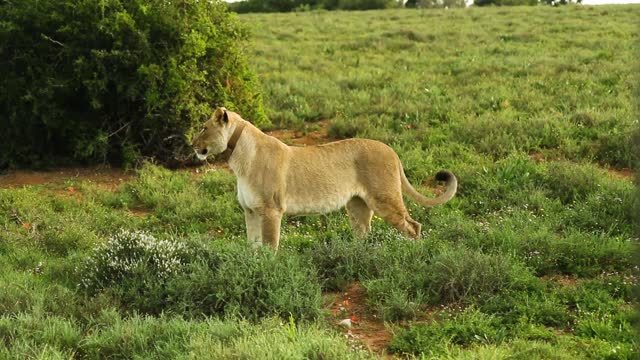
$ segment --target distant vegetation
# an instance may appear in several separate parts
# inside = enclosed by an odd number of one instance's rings
[[[634,331],[639,321],[633,307],[640,271],[634,256],[639,241],[634,229],[639,204],[629,168],[638,162],[630,141],[637,125],[634,91],[638,61],[637,6],[563,7],[540,7],[322,12],[240,15],[237,20],[253,27],[249,66],[257,71],[267,115],[276,127],[290,128],[302,134],[316,131],[319,120],[328,120],[331,139],[356,136],[382,140],[396,150],[412,183],[425,194],[433,195],[431,177],[439,169],[450,169],[460,179],[458,196],[444,206],[426,210],[407,199],[412,217],[423,224],[423,240],[410,241],[376,217],[371,235],[365,240],[354,239],[345,213],[285,218],[280,250],[276,256],[268,249],[252,250],[246,245],[244,217],[236,199],[236,178],[219,166],[173,172],[148,162],[115,188],[72,177],[61,183],[0,190],[0,359],[208,358],[241,359],[373,359],[380,356],[362,349],[334,324],[353,313],[326,314],[337,293],[357,284],[362,290],[361,308],[391,339],[386,350],[398,358],[451,359],[634,359],[639,346]],[[261,116],[239,107],[241,115],[259,123]]]
[[[278,0],[243,0],[227,4],[230,10],[240,13],[263,12],[282,12],[318,10],[364,10],[398,8],[444,8],[463,7],[467,6],[466,0],[409,0],[405,1],[399,0],[290,0],[286,1]],[[567,0],[562,0],[558,1],[550,0],[475,0],[472,5],[479,6],[495,5],[500,6],[533,5],[543,4],[560,5],[564,5],[577,1]]]
[[[239,13],[258,12],[279,12],[302,11],[314,9],[339,10],[361,10],[382,9],[395,7],[399,7],[400,3],[396,0],[284,0],[244,0],[227,4],[231,10]]]

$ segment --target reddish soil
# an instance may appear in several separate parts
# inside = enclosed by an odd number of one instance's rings
[[[215,160],[207,160],[207,162],[202,165],[195,167],[189,168],[192,174],[197,177],[197,176],[221,169],[227,170],[228,171],[232,171],[226,161],[227,160],[217,159]]]
[[[149,210],[144,208],[129,208],[128,211],[134,216],[143,218],[153,213]]]
[[[334,301],[329,310],[335,318],[334,322],[339,329],[344,333],[347,339],[355,344],[359,342],[365,345],[372,351],[387,358],[394,358],[391,354],[387,353],[387,349],[392,337],[391,333],[385,326],[384,322],[377,318],[371,311],[366,302],[366,296],[364,288],[359,283],[354,283],[344,292],[337,293]],[[352,324],[351,328],[344,327],[338,324],[345,319],[350,319]]]
[[[628,180],[633,180],[635,176],[635,174],[633,170],[628,168],[616,169],[609,168],[608,170],[609,174],[617,178]]]
[[[539,163],[541,162],[550,161],[560,161],[562,157],[560,157],[551,153],[545,153],[534,151],[533,151],[529,153],[529,156],[535,161]]]
[[[54,187],[70,186],[75,181],[88,181],[111,190],[116,188],[123,182],[130,179],[135,173],[121,169],[104,166],[95,166],[91,167],[63,168],[48,171],[14,170],[6,174],[0,174],[0,188],[14,188],[26,186],[45,185],[54,185]],[[266,133],[278,138],[284,142],[292,145],[303,146],[322,144],[330,141],[327,131],[330,123],[327,119],[305,126],[305,130],[277,130]],[[228,169],[228,165],[223,161],[215,161],[193,169],[194,173],[198,174],[216,170],[221,168]],[[71,191],[55,190],[66,195],[73,194],[73,188]],[[315,130],[305,131],[313,127]]]
[[[430,178],[423,182],[422,185],[427,188],[431,191],[432,195],[427,194],[429,193],[424,193],[424,195],[428,197],[432,196],[435,197],[439,196],[445,192],[445,189],[443,185],[445,183],[438,183],[435,179],[434,177],[430,177]]]
[[[576,287],[578,283],[578,279],[572,277],[566,276],[562,276],[558,275],[550,276],[546,275],[548,276],[542,276],[540,279],[544,281],[549,281],[557,284],[567,288],[576,288]]]
[[[533,152],[528,155],[536,162],[541,162],[545,160],[545,155],[541,153],[537,152]]]
[[[88,181],[112,190],[128,179],[132,176],[132,172],[126,172],[121,169],[99,166],[94,167],[78,168],[64,168],[48,171],[16,170],[4,175],[0,175],[0,188],[13,188],[26,186],[43,185],[54,185],[59,186],[70,185],[64,187],[67,192],[61,191],[66,194],[72,194],[76,191],[72,184],[75,181]]]
[[[305,130],[297,130],[283,129],[267,132],[267,134],[277,138],[289,145],[300,146],[310,146],[323,144],[332,141],[328,136],[328,129],[330,124],[330,120],[322,120],[305,126]],[[314,127],[318,127],[320,128],[310,131],[306,131],[306,129]]]

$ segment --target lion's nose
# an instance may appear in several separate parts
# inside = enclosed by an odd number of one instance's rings
[[[201,156],[202,155],[206,155],[208,152],[208,150],[209,149],[205,148],[204,149],[200,151]]]

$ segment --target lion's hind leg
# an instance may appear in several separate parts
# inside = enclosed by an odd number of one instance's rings
[[[394,196],[382,198],[381,197],[370,199],[368,202],[375,213],[408,237],[416,239],[420,237],[421,233],[421,224],[411,218],[402,200],[402,195],[398,193],[398,197]]]
[[[350,222],[350,223],[355,234],[358,238],[365,238],[371,230],[371,220],[373,216],[373,210],[371,210],[363,199],[359,197],[354,197],[348,201],[346,207]]]

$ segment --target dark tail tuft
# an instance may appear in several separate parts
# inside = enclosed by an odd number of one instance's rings
[[[435,179],[438,181],[447,182],[451,179],[453,175],[448,171],[440,171],[435,175]]]

